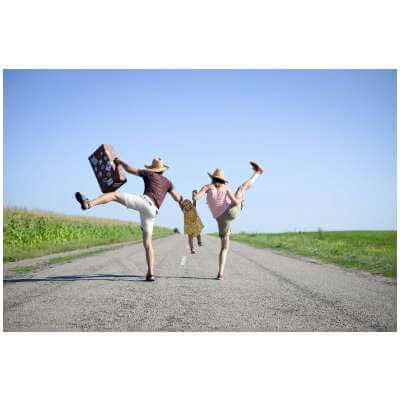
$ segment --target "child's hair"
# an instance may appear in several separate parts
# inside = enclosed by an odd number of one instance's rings
[[[193,204],[192,203],[189,199],[185,199],[184,201],[183,199],[182,205],[182,209],[185,211],[189,211],[193,208]]]

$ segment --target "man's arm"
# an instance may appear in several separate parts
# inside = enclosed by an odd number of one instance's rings
[[[181,205],[183,201],[183,196],[181,195],[173,188],[168,192],[175,201],[178,202],[179,205],[182,209]]]
[[[206,185],[205,186],[204,185],[200,191],[201,192],[193,191],[192,194],[192,200],[195,201],[199,199],[204,196],[207,192],[210,186]]]
[[[139,175],[139,169],[135,167],[129,165],[122,160],[117,157],[113,160],[116,166],[121,165],[124,169],[127,172],[135,175]]]

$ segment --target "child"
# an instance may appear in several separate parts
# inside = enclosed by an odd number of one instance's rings
[[[191,254],[196,254],[193,245],[193,237],[196,236],[197,240],[199,246],[202,246],[201,237],[200,233],[204,226],[196,211],[196,201],[192,202],[186,198],[182,203],[181,207],[184,214],[184,234],[188,234],[188,238]],[[197,193],[197,191],[193,191],[193,193]]]

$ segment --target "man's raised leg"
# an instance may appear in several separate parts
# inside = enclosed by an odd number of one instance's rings
[[[120,195],[116,192],[112,192],[101,195],[96,198],[97,199],[91,200],[87,199],[82,193],[78,192],[75,195],[77,201],[81,204],[81,208],[84,210],[99,205],[106,204],[112,201],[115,201],[121,203],[119,204],[124,204],[123,200],[122,200]]]
[[[90,207],[110,203],[108,202],[115,201],[124,204],[120,198],[119,193],[115,192],[112,192],[101,195],[95,199],[88,202]]]

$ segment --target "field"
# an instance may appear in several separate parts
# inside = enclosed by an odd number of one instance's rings
[[[3,261],[7,262],[78,249],[86,248],[99,245],[141,240],[142,236],[140,226],[130,222],[118,220],[70,216],[43,211],[14,208],[3,208],[4,219],[3,236]],[[169,235],[173,233],[171,229],[155,226],[153,237],[160,237]]]
[[[397,231],[320,231],[316,232],[271,234],[258,233],[252,234],[243,233],[231,235],[231,239],[253,245],[257,247],[276,249],[285,253],[311,257],[346,267],[361,269],[376,274],[381,274],[388,277],[396,277],[397,269],[396,249]]]

